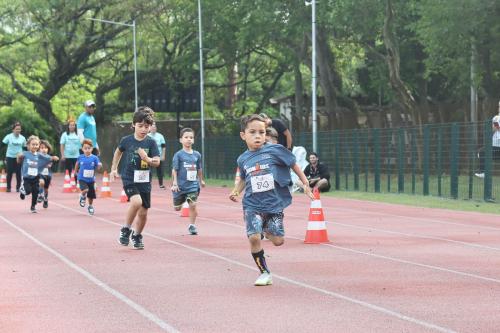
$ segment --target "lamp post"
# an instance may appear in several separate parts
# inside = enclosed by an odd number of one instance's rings
[[[316,79],[317,81],[316,64],[316,0],[305,1],[306,6],[311,5],[312,12],[312,16],[311,20],[312,24],[312,77],[312,113],[312,133],[313,151],[317,152],[317,96],[316,98],[317,93],[316,90],[317,86]]]
[[[200,81],[199,85],[200,93],[200,102],[201,140],[202,167],[204,174],[206,174],[205,165],[205,137],[204,114],[204,86],[203,65],[203,61],[202,28],[202,19],[201,0],[198,0],[198,17],[199,39],[199,75]]]
[[[137,77],[137,59],[136,38],[136,24],[134,19],[132,22],[132,24],[128,23],[112,21],[111,20],[107,20],[92,18],[88,18],[89,20],[106,23],[124,26],[132,27],[133,31],[133,41],[134,63],[134,82],[135,104],[135,110],[137,110],[138,106],[138,98]]]

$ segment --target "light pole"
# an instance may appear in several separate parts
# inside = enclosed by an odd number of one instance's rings
[[[137,110],[138,106],[138,98],[137,77],[137,60],[136,39],[136,24],[134,19],[131,24],[122,22],[118,22],[107,20],[92,18],[86,18],[93,21],[94,21],[112,24],[124,26],[132,27],[133,31],[133,41],[134,63],[134,81],[135,103],[135,110]]]
[[[202,31],[202,17],[201,4],[201,0],[198,0],[198,12],[199,44],[199,68],[200,82],[199,86],[200,92],[200,103],[201,137],[201,144],[202,166],[203,172],[206,176],[205,163],[205,137],[204,114],[204,85],[203,66]]]
[[[312,9],[312,20],[311,18],[312,26],[312,80],[312,91],[311,95],[312,101],[312,131],[313,151],[317,152],[317,99],[316,95],[317,95],[316,89],[317,85],[316,80],[317,80],[316,65],[316,0],[305,1],[306,6],[311,5]]]

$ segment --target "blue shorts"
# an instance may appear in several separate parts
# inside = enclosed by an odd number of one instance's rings
[[[246,210],[248,211],[244,211],[244,218],[246,225],[247,238],[253,234],[260,234],[264,232],[277,236],[283,237],[285,235],[283,222],[284,216],[283,212],[273,213],[262,213]]]

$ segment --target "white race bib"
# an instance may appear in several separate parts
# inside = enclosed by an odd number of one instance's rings
[[[93,178],[94,176],[94,170],[83,170],[83,177],[86,178]]]
[[[197,179],[197,171],[195,170],[187,170],[187,177],[186,177],[188,181],[196,181]]]
[[[134,183],[146,183],[150,181],[149,179],[150,171],[148,170],[134,170]]]
[[[45,176],[48,176],[49,174],[49,169],[48,168],[44,168],[41,174]]]
[[[251,180],[251,184],[252,190],[253,193],[264,192],[275,189],[274,182],[274,178],[271,172],[268,174],[260,176],[252,176],[250,180]]]
[[[38,170],[37,168],[33,168],[29,167],[27,171],[27,174],[30,176],[37,176],[38,174]]]

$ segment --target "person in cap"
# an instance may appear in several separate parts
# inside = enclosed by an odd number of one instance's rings
[[[96,103],[92,100],[88,100],[84,103],[85,111],[78,117],[77,124],[77,133],[81,144],[85,138],[92,140],[93,145],[93,149],[92,154],[99,155],[99,147],[97,141],[97,129],[94,114],[96,107]]]

